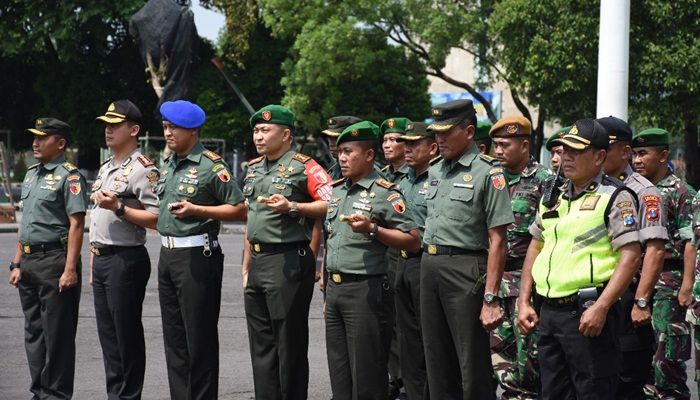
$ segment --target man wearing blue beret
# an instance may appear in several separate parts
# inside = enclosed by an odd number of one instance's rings
[[[199,140],[199,132],[206,119],[205,113],[198,105],[182,100],[162,103],[160,110],[166,143],[172,154],[165,162],[156,189],[159,199],[160,214],[157,226],[162,242],[158,266],[158,283],[167,367],[171,399],[217,399],[219,359],[217,326],[220,307],[223,266],[223,254],[217,238],[221,220],[244,220],[246,213],[242,193],[232,178],[229,167],[218,154],[205,149]]]

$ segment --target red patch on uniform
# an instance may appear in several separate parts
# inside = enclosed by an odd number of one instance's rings
[[[505,178],[503,174],[498,174],[491,177],[491,182],[494,188],[498,190],[502,190],[506,187],[506,183]]]
[[[400,199],[396,200],[391,203],[395,211],[402,214],[405,212],[406,208],[404,201],[401,197]]]
[[[660,218],[660,197],[657,195],[646,195],[641,198],[646,208],[645,215],[645,219],[651,222],[657,222]]]
[[[70,183],[69,188],[70,192],[74,195],[77,195],[81,193],[81,186],[80,182]]]
[[[660,203],[660,197],[656,195],[646,195],[642,198],[644,203],[648,206],[657,205]]]
[[[80,176],[78,175],[71,175],[66,178],[67,181],[78,181],[80,178]]]
[[[330,185],[331,179],[327,172],[314,161],[310,160],[304,164],[305,169],[304,172],[307,176],[307,192],[316,200],[320,200],[329,201],[332,193],[332,188]]]
[[[229,182],[231,179],[231,177],[229,173],[226,169],[222,169],[216,173],[220,180],[225,183]]]

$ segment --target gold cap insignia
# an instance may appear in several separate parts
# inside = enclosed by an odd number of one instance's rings
[[[262,119],[266,121],[270,121],[272,117],[272,115],[270,111],[268,110],[266,110],[262,112]]]
[[[395,125],[395,120],[393,119],[389,119],[387,123],[387,125],[389,128],[393,128]]]
[[[110,112],[108,111],[113,111],[115,110],[115,106],[114,103],[111,103],[109,106],[107,111]]]
[[[516,124],[508,124],[510,125],[506,125],[506,133],[510,134],[511,135],[516,134],[518,130],[518,128]]]
[[[360,133],[359,130],[352,130],[351,132],[351,136],[355,137],[359,136]]]
[[[568,133],[572,135],[576,135],[578,134],[578,130],[576,126],[574,125],[570,130]]]

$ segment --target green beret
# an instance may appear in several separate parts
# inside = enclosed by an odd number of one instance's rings
[[[669,132],[663,129],[657,128],[650,128],[640,132],[633,136],[632,143],[632,148],[643,147],[668,146],[670,143],[670,136]]]
[[[293,127],[295,118],[293,112],[284,106],[278,105],[268,105],[256,111],[250,119],[250,126],[253,127],[258,123],[265,123],[283,125]]]
[[[382,135],[389,133],[398,133],[405,134],[407,125],[411,123],[409,119],[401,117],[397,117],[395,118],[390,118],[386,120],[381,124],[380,131]]]
[[[379,136],[379,127],[375,124],[369,121],[362,121],[346,127],[338,138],[337,143],[339,146],[342,142],[355,141],[377,141]]]
[[[569,126],[561,128],[550,135],[550,136],[545,143],[545,146],[548,151],[552,151],[552,147],[562,145],[561,143],[555,143],[556,140],[560,138],[572,128],[572,126]]]
[[[477,123],[476,130],[474,138],[475,141],[479,141],[484,140],[490,138],[489,133],[493,125],[490,120],[478,120]]]

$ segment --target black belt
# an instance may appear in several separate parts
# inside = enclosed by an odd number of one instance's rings
[[[507,272],[519,271],[523,269],[522,268],[524,263],[524,258],[507,258],[506,260],[505,267],[504,271]]]
[[[90,250],[93,255],[100,256],[105,256],[112,255],[120,251],[125,250],[133,249],[143,247],[143,245],[131,246],[122,246],[111,245],[107,246],[103,246],[99,247],[91,246]]]
[[[423,252],[422,249],[415,253],[414,253],[403,250],[400,251],[400,254],[403,259],[419,258],[421,257]]]
[[[58,241],[54,243],[36,244],[22,244],[22,252],[25,254],[30,254],[40,252],[45,252],[53,250],[64,249],[64,245]]]
[[[488,251],[484,250],[471,250],[450,246],[446,246],[430,244],[431,245],[424,244],[422,248],[424,252],[425,252],[431,255],[467,255],[465,254],[474,255],[481,255],[486,256]]]
[[[542,303],[550,307],[559,308],[569,308],[574,306],[578,306],[578,294],[574,294],[565,297],[557,298],[552,298],[542,297]]]
[[[256,243],[250,243],[250,248],[252,252],[257,253],[279,253],[302,248],[306,248],[310,243],[305,241],[299,241],[301,242],[282,243],[278,244]]]
[[[662,271],[666,272],[671,271],[683,271],[684,269],[684,264],[683,260],[679,259],[666,259],[668,260],[664,260],[663,267]]]
[[[358,282],[363,281],[374,278],[382,278],[386,276],[385,274],[375,274],[371,275],[365,274],[351,274],[336,272],[328,272],[328,280],[338,284],[345,282]]]

